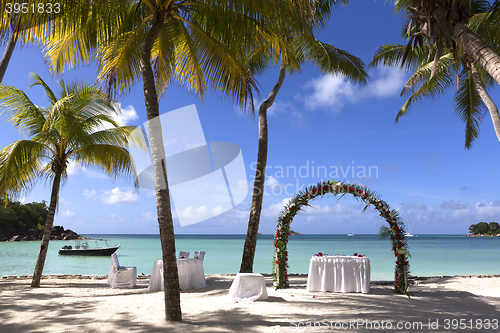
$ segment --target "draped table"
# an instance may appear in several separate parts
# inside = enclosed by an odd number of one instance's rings
[[[229,290],[229,298],[236,302],[243,301],[249,301],[264,300],[268,299],[268,295],[264,277],[262,274],[254,273],[237,273],[237,274]]]
[[[368,293],[370,288],[370,262],[367,257],[349,256],[343,256],[338,255],[334,256],[313,256],[310,261],[309,272],[307,282],[307,290],[313,292],[313,291],[349,292],[355,292]]]
[[[203,260],[199,259],[177,259],[177,263],[179,280],[179,287],[181,290],[202,288],[206,287],[206,283],[203,266]],[[164,290],[163,275],[163,260],[160,259],[155,260],[148,287],[149,290]]]

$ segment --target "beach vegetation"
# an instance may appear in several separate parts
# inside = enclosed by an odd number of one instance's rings
[[[60,91],[56,95],[37,74],[31,72],[30,79],[31,83],[30,88],[36,86],[42,87],[49,103],[47,107],[38,106],[31,101],[24,91],[8,85],[0,85],[0,113],[19,131],[23,138],[9,145],[0,152],[0,196],[7,198],[14,198],[29,191],[38,180],[42,179],[51,185],[51,195],[39,253],[34,272],[31,287],[39,287],[47,252],[62,183],[67,179],[67,167],[69,163],[92,167],[103,171],[113,178],[120,176],[132,176],[137,186],[137,179],[131,158],[128,151],[129,143],[140,145],[140,140],[132,134],[135,126],[119,126],[113,118],[121,112],[117,103],[110,99],[99,87],[81,82],[67,83],[63,80],[59,81]]]
[[[500,55],[478,33],[473,31],[468,25],[473,5],[490,6],[490,2],[483,0],[460,0],[456,1],[446,0],[396,0],[395,5],[396,12],[406,14],[410,20],[407,30],[409,36],[408,45],[409,49],[412,45],[422,45],[428,43],[436,48],[428,49],[428,57],[433,59],[430,77],[434,77],[439,65],[439,60],[443,54],[445,46],[449,46],[453,51],[456,61],[458,61],[457,53],[459,47],[484,69],[496,82],[500,85]],[[489,14],[498,15],[498,2],[490,9]],[[484,24],[490,24],[491,20],[487,20]],[[497,29],[495,27],[495,36],[498,36]]]
[[[46,57],[52,72],[62,73],[78,65],[96,61],[99,69],[98,80],[103,83],[110,95],[117,95],[128,92],[138,80],[142,79],[155,181],[157,210],[164,268],[166,319],[170,321],[182,320],[173,223],[164,155],[162,128],[159,120],[159,100],[172,81],[176,80],[203,100],[208,90],[230,100],[253,113],[253,92],[257,90],[258,86],[253,74],[235,50],[239,50],[243,53],[253,51],[262,38],[253,38],[260,34],[276,34],[271,23],[280,18],[286,18],[292,27],[301,26],[303,10],[310,1],[296,1],[280,0],[257,2],[250,0],[236,1],[232,0],[218,1],[211,0],[177,1],[144,0],[136,1],[95,0],[82,1],[83,5],[76,5],[75,11],[80,13],[80,18],[72,28],[55,33],[46,47]]]
[[[45,201],[28,203],[24,204],[18,201],[13,202],[9,201],[6,205],[0,205],[0,232],[4,233],[19,229],[35,229],[43,231],[48,212],[48,207]]]
[[[472,224],[469,228],[469,233],[475,235],[496,235],[500,234],[500,224],[496,222],[489,222],[491,223],[484,222],[480,222],[476,224]]]
[[[259,106],[258,118],[259,124],[257,161],[256,165],[250,213],[240,269],[240,273],[253,273],[253,263],[255,254],[264,190],[267,163],[268,143],[267,111],[272,105],[285,79],[286,73],[292,74],[301,70],[301,64],[308,61],[318,68],[321,72],[340,75],[355,83],[366,84],[368,76],[365,70],[365,65],[361,59],[330,44],[324,43],[316,39],[314,35],[314,30],[325,26],[332,10],[342,4],[347,4],[348,0],[333,0],[325,1],[307,2],[306,10],[302,11],[303,19],[306,23],[302,30],[296,31],[291,28],[289,18],[282,15],[272,22],[273,29],[279,31],[279,35],[267,35],[259,47],[246,62],[253,71],[255,60],[255,54],[266,55],[270,53],[271,57],[260,57],[266,60],[268,65],[279,65],[279,74],[276,83],[266,99]],[[263,52],[266,48],[271,48],[276,44],[280,44],[279,53]],[[267,63],[262,61],[258,61],[260,71],[265,68],[261,65]]]
[[[381,46],[371,61],[370,66],[376,66],[381,64],[391,66],[403,66],[413,73],[402,89],[401,96],[409,96],[397,114],[395,121],[398,122],[400,117],[408,114],[414,106],[426,98],[433,99],[445,94],[450,87],[457,86],[454,98],[455,111],[457,115],[465,124],[465,148],[470,149],[472,144],[479,134],[479,125],[488,109],[498,139],[500,142],[500,116],[497,107],[487,92],[494,86],[495,80],[473,56],[460,45],[447,38],[445,42],[428,35],[415,33],[415,28],[410,25],[404,32],[405,38],[409,39],[409,45],[391,44]],[[491,8],[488,1],[471,1],[470,12],[471,18],[466,21],[467,27],[471,32],[482,36],[493,51],[498,52],[500,48],[496,34],[498,30],[497,26],[487,23],[486,19],[490,12]]]

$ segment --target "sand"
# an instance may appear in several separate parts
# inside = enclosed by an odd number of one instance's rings
[[[273,290],[271,277],[266,277],[269,299],[265,301],[234,303],[226,296],[234,276],[213,275],[206,277],[207,287],[202,289],[181,291],[182,322],[170,323],[165,321],[163,292],[151,292],[147,290],[148,279],[139,279],[136,289],[124,290],[110,289],[105,280],[99,279],[59,278],[43,279],[41,288],[30,288],[30,279],[1,279],[0,284],[0,332],[156,332],[322,332],[327,331],[338,332],[345,331],[368,332],[394,331],[403,332],[425,332],[500,331],[498,324],[500,317],[500,277],[441,277],[416,281],[411,290],[411,297],[394,293],[392,285],[372,283],[370,293],[311,293],[306,291],[306,276],[291,276],[291,289]]]

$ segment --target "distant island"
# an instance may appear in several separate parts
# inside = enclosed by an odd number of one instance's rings
[[[9,202],[7,206],[0,204],[0,241],[28,241],[41,240],[48,212],[48,208],[44,200],[40,203],[34,202],[33,203],[23,204],[20,202]],[[68,229],[65,230],[62,226],[53,226],[51,234],[51,240],[65,240],[84,239],[86,238]]]
[[[484,222],[480,222],[476,224],[472,224],[469,228],[469,234],[466,236],[489,236],[491,237],[496,236],[500,237],[500,225],[496,222],[492,222],[488,223]]]

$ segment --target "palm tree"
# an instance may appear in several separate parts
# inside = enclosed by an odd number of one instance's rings
[[[24,191],[28,191],[38,178],[42,177],[52,182],[52,188],[48,214],[44,229],[43,236],[31,286],[39,288],[58,200],[61,183],[67,177],[67,166],[69,162],[98,167],[114,178],[120,175],[133,175],[136,185],[137,181],[132,161],[127,148],[130,141],[140,144],[140,140],[132,134],[135,127],[129,126],[118,126],[112,117],[120,111],[98,87],[81,83],[66,84],[63,80],[59,81],[61,92],[57,97],[53,92],[37,74],[31,73],[31,87],[41,85],[49,102],[47,109],[34,104],[23,91],[7,85],[0,85],[0,101],[1,113],[23,134],[29,138],[16,141],[0,151],[0,197],[13,197]]]
[[[9,63],[15,48],[19,41],[22,46],[29,46],[38,43],[42,43],[52,31],[55,23],[61,27],[65,27],[69,22],[73,22],[72,16],[75,12],[76,0],[60,0],[56,2],[49,0],[14,0],[12,1],[2,2],[0,9],[0,41],[6,41],[6,46],[2,57],[0,60],[0,82],[2,82]]]
[[[494,84],[493,79],[461,48],[454,49],[444,48],[443,53],[437,61],[429,61],[429,54],[436,52],[436,47],[430,45],[414,46],[406,46],[398,44],[389,44],[381,47],[371,61],[370,66],[376,66],[380,64],[391,66],[397,66],[404,60],[405,67],[414,72],[403,88],[401,95],[410,95],[396,117],[396,123],[402,115],[406,115],[417,102],[426,97],[433,98],[444,93],[447,87],[453,86],[456,80],[457,90],[454,97],[456,114],[465,122],[465,147],[470,149],[474,140],[479,136],[479,124],[484,116],[484,109],[488,109],[498,138],[500,141],[500,118],[497,108],[486,91]],[[498,45],[491,36],[496,29],[485,25],[479,30],[479,24],[490,7],[483,1],[474,1],[472,8],[473,15],[470,24],[473,31],[480,31],[487,41],[498,51]]]
[[[272,105],[284,81],[287,71],[292,73],[300,70],[300,64],[308,60],[319,68],[321,72],[342,75],[353,82],[365,84],[368,76],[366,72],[364,63],[358,58],[343,50],[337,48],[332,45],[316,40],[312,31],[316,27],[323,25],[328,17],[331,9],[341,3],[345,4],[348,0],[315,1],[305,13],[311,16],[305,18],[309,25],[306,30],[295,33],[286,29],[286,21],[275,21],[278,30],[283,31],[281,41],[285,43],[281,48],[282,52],[276,60],[280,62],[278,79],[266,100],[261,103],[258,116],[259,126],[258,151],[251,206],[246,238],[244,245],[240,273],[253,273],[253,265],[264,192],[265,172],[267,163],[268,141],[267,111]],[[268,36],[267,43],[276,43],[276,36]],[[249,60],[255,62],[253,58]]]
[[[396,0],[396,11],[404,11],[411,20],[408,28],[408,32],[413,30],[414,32],[408,43],[408,48],[413,43],[423,44],[426,40],[436,45],[436,51],[434,54],[434,64],[431,70],[432,77],[437,69],[439,59],[443,53],[444,46],[448,43],[449,37],[461,48],[491,76],[496,82],[500,84],[500,56],[478,35],[473,32],[466,26],[470,18],[469,5],[469,1],[461,0]]]
[[[175,248],[174,232],[163,147],[161,123],[157,121],[159,114],[159,98],[174,78],[203,98],[208,87],[225,97],[229,96],[240,105],[253,107],[252,92],[257,87],[253,76],[228,45],[245,46],[252,42],[246,32],[256,30],[262,22],[272,22],[278,15],[288,18],[291,27],[300,24],[300,19],[293,20],[301,7],[297,6],[289,10],[288,2],[280,0],[257,2],[250,0],[195,0],[187,2],[183,0],[149,0],[116,2],[111,0],[93,0],[86,17],[83,14],[78,27],[56,34],[47,46],[47,58],[54,72],[62,72],[79,64],[88,62],[95,57],[99,66],[99,78],[108,88],[109,93],[123,93],[132,87],[138,77],[142,77],[155,178],[157,211],[164,267],[164,282],[166,319],[172,321],[182,320]]]

